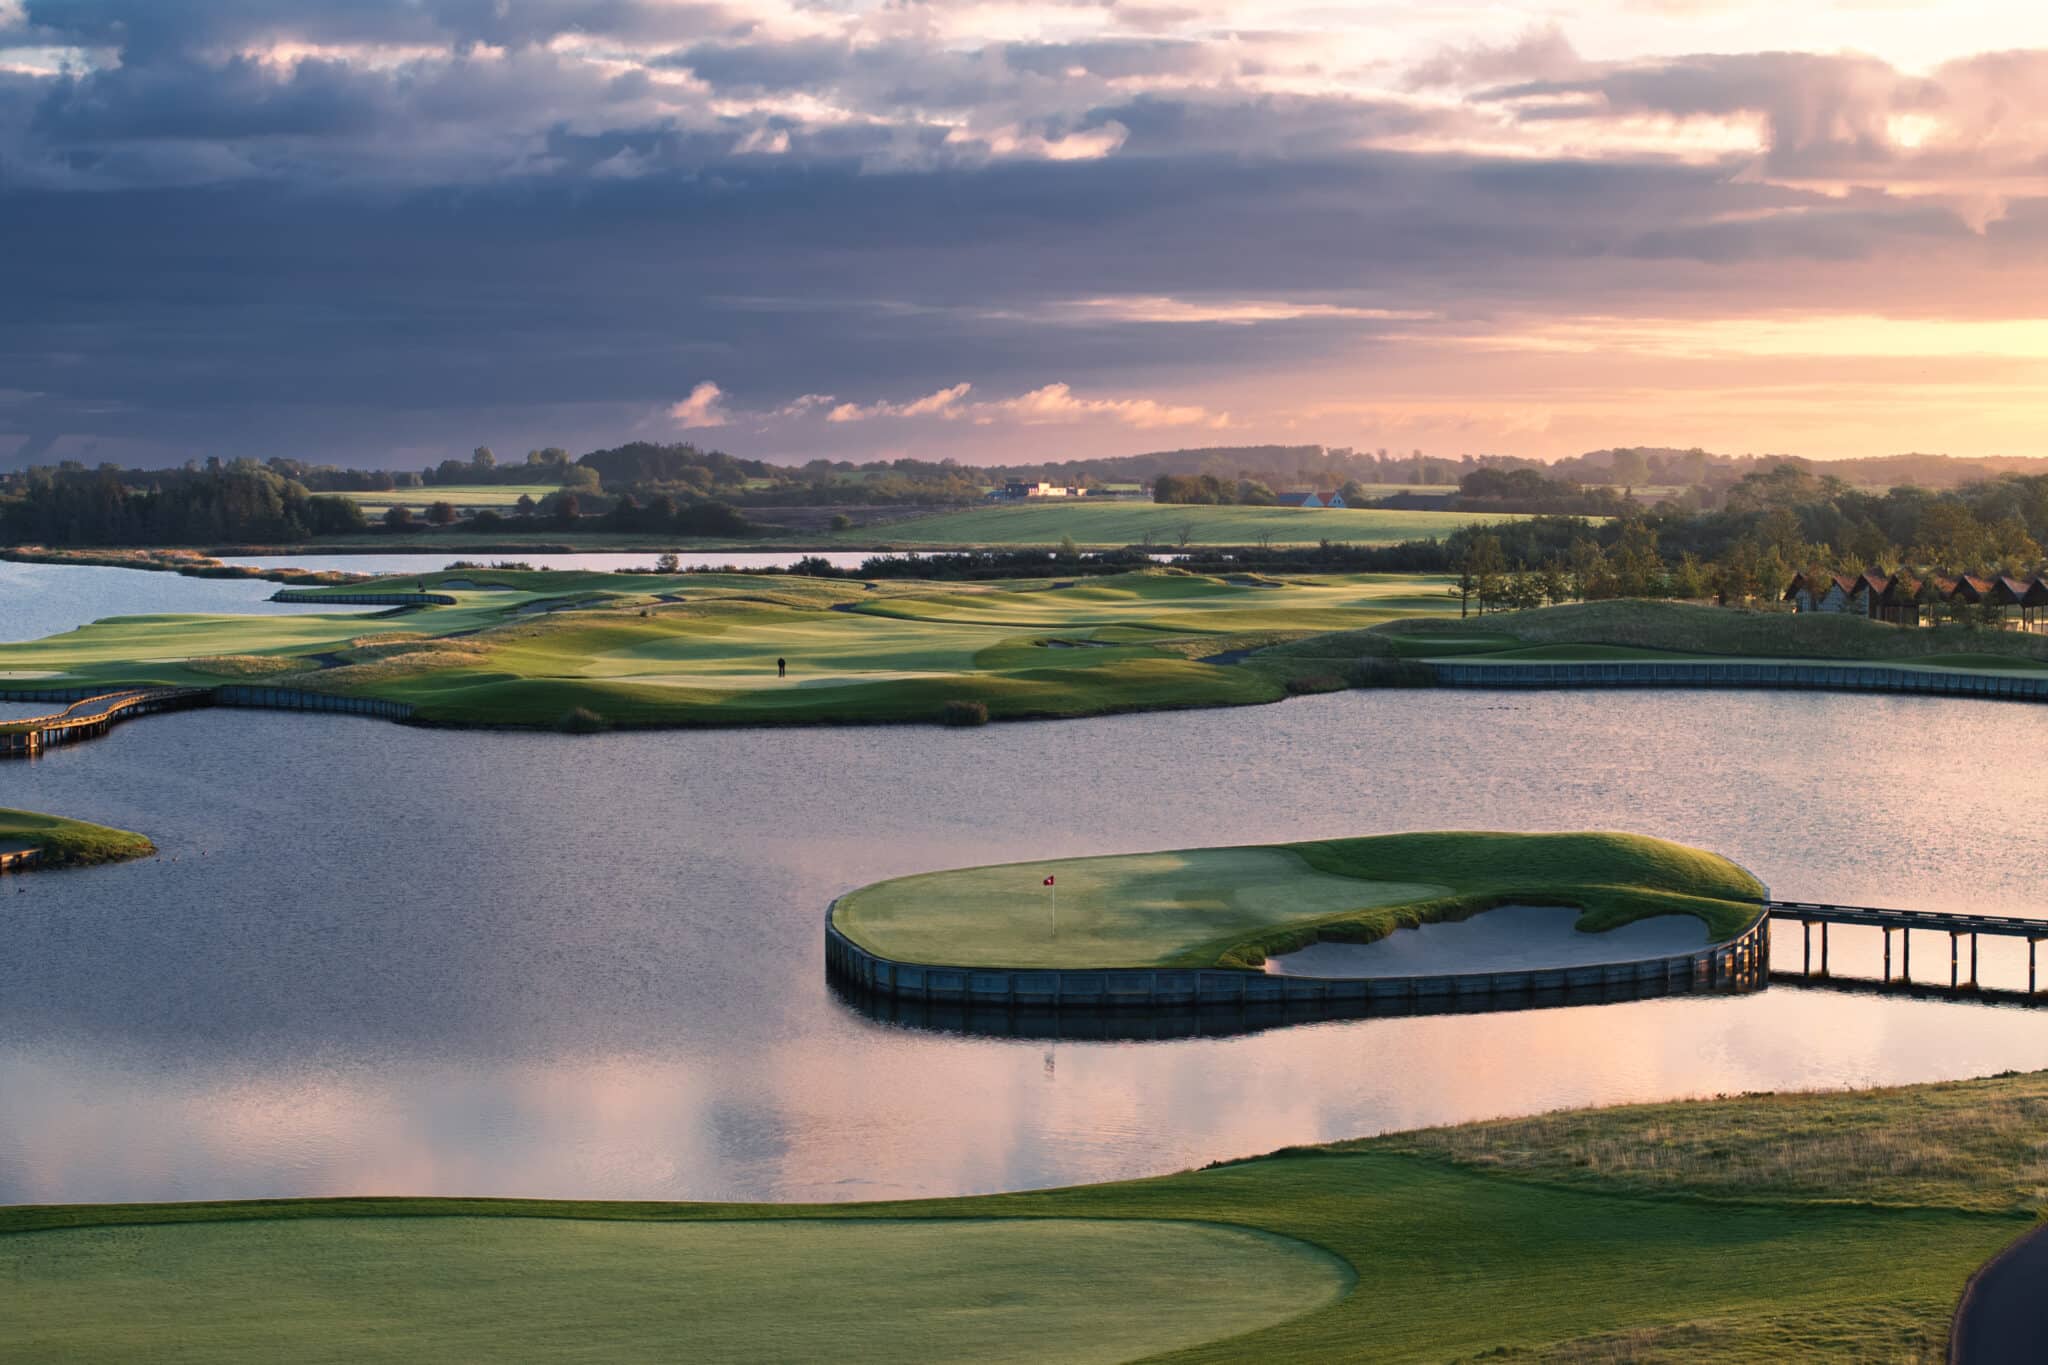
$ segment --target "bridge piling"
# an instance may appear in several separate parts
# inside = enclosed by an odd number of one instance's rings
[[[1904,927],[1902,931],[1902,980],[1911,982],[1910,956],[1911,932],[1910,927]]]
[[[1951,989],[1956,988],[1959,983],[1959,932],[1951,930]]]

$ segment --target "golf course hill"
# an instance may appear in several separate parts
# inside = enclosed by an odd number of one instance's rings
[[[78,866],[119,861],[148,856],[156,851],[152,842],[141,834],[102,825],[24,810],[0,808],[0,861],[11,861],[10,854],[33,853],[32,865],[41,867]]]
[[[888,961],[975,969],[1260,968],[1268,958],[1322,942],[1370,943],[1400,929],[1460,919],[1505,906],[1561,906],[1579,910],[1575,929],[1594,934],[1660,916],[1685,915],[1699,921],[1701,945],[1734,939],[1757,921],[1767,895],[1762,882],[1723,856],[1663,840],[1624,833],[1437,832],[1050,860],[918,874],[866,886],[839,898],[831,912],[831,926],[862,951]]]

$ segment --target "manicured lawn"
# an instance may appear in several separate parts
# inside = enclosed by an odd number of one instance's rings
[[[631,1221],[448,1217],[419,1220],[375,1217],[88,1229],[0,1237],[0,1277],[15,1305],[8,1331],[10,1359],[83,1360],[154,1357],[174,1343],[179,1354],[209,1361],[527,1359],[782,1361],[879,1358],[972,1361],[1121,1361],[1242,1334],[1335,1302],[1350,1289],[1352,1274],[1341,1258],[1291,1238],[1194,1222],[1102,1219]]]
[[[1273,545],[1312,545],[1324,540],[1368,546],[1440,538],[1469,525],[1522,519],[1512,515],[1387,510],[1178,505],[1112,501],[1094,504],[1053,500],[1042,503],[983,507],[850,530],[833,538],[848,544],[872,545],[879,540],[908,547],[1055,546],[1068,536],[1079,546],[1112,547],[1150,543],[1164,551],[1178,547],[1184,531],[1190,545],[1251,545],[1268,536]]]
[[[145,836],[125,830],[31,811],[0,808],[0,851],[15,851],[31,847],[43,849],[42,866],[86,865],[146,856],[156,851],[154,844]]]
[[[1941,1360],[1956,1297],[1975,1267],[2034,1224],[2046,1075],[1849,1094],[1768,1096],[1575,1112],[1300,1149],[1156,1179],[1028,1193],[875,1205],[734,1205],[418,1199],[0,1209],[0,1281],[11,1286],[9,1347],[25,1361],[123,1358],[176,1347],[198,1358],[672,1359],[688,1341],[699,1359],[1157,1358],[1172,1361]]]
[[[405,700],[430,722],[547,726],[579,707],[614,725],[758,724],[792,722],[935,721],[948,701],[981,702],[995,718],[1081,715],[1136,708],[1241,704],[1279,700],[1296,674],[1312,675],[1314,688],[1342,685],[1341,664],[1221,666],[1200,661],[1306,635],[1440,610],[1440,579],[1384,575],[1222,579],[1162,569],[1099,578],[978,583],[875,582],[768,575],[671,575],[474,570],[410,575],[313,591],[314,598],[424,587],[456,597],[456,604],[361,616],[169,616],[118,618],[44,640],[0,647],[0,673],[73,683],[204,683],[291,672],[291,686]]]
[[[1393,835],[1265,847],[1204,849],[991,866],[916,875],[867,886],[839,899],[833,922],[856,944],[882,957],[916,963],[988,967],[1257,966],[1268,956],[1322,940],[1372,941],[1396,929],[1509,904],[1565,904],[1584,910],[1578,927],[1594,933],[1658,914],[1693,914],[1703,922],[1702,944],[1731,937],[1755,919],[1765,891],[1751,875],[1719,855],[1634,835],[1444,833]]]

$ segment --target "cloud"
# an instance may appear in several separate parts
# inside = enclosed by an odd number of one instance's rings
[[[668,410],[669,417],[679,426],[686,428],[713,428],[726,425],[728,420],[723,410],[724,394],[717,383],[709,381],[697,383],[686,399],[672,404]]]
[[[1105,419],[1136,428],[1183,427],[1227,428],[1232,424],[1228,413],[1213,412],[1196,404],[1164,404],[1148,398],[1092,399],[1076,397],[1065,382],[1049,384],[1012,399],[977,406],[976,421],[991,421],[1002,417],[1026,425],[1079,422],[1091,419]]]
[[[972,387],[970,383],[962,382],[901,404],[878,402],[863,406],[852,403],[840,403],[829,411],[827,420],[834,423],[858,422],[883,417],[951,416]]]

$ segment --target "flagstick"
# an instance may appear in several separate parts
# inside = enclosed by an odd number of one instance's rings
[[[1056,940],[1057,936],[1057,888],[1055,884],[1049,888],[1052,918],[1052,938]]]

